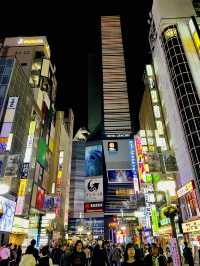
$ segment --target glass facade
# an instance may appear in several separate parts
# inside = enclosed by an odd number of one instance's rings
[[[184,130],[189,150],[192,163],[196,174],[196,178],[199,186],[200,184],[200,101],[189,66],[178,31],[176,25],[172,25],[166,28],[165,28],[162,34],[162,38],[163,46],[173,87]]]

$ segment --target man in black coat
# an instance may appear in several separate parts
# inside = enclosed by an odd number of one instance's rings
[[[144,265],[147,266],[158,266],[156,265],[163,266],[167,266],[167,261],[166,257],[162,254],[159,254],[159,250],[156,244],[152,244],[151,254],[150,252],[149,254],[145,256],[144,261]]]

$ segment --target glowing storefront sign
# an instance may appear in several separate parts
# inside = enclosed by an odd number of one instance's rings
[[[146,176],[145,169],[144,160],[144,156],[142,148],[141,140],[142,139],[138,136],[135,137],[136,151],[137,155],[138,169],[139,178],[140,182],[144,183],[145,181],[145,174]]]
[[[31,121],[29,129],[29,133],[27,141],[26,150],[25,152],[24,163],[30,163],[31,161],[32,150],[33,144],[34,136],[36,125],[36,121]]]
[[[26,234],[28,233],[29,221],[29,220],[23,218],[17,217],[15,216],[13,221],[12,232],[12,233],[17,234]]]
[[[177,190],[177,194],[178,198],[182,197],[183,196],[187,193],[193,190],[195,187],[194,181],[190,181],[190,182],[184,185],[184,186]]]
[[[20,179],[20,184],[18,194],[18,196],[25,196],[27,183],[27,179]]]
[[[131,163],[133,172],[133,177],[134,189],[136,193],[139,193],[140,189],[139,188],[138,175],[137,166],[137,162],[135,148],[134,142],[133,140],[129,140],[129,146],[131,159]]]
[[[200,220],[197,220],[193,221],[185,223],[182,224],[182,228],[184,233],[188,233],[193,232],[200,231]]]
[[[44,43],[44,39],[40,38],[31,38],[33,39],[28,38],[24,39],[26,38],[20,38],[17,42],[18,45],[43,45]]]

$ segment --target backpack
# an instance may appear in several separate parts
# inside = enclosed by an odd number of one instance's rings
[[[115,262],[120,260],[121,258],[121,250],[120,250],[117,248],[116,247],[111,255],[111,261]]]

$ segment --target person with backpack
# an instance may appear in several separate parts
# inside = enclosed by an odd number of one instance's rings
[[[38,262],[37,266],[53,266],[53,264],[52,260],[49,255],[49,246],[44,246],[41,250],[41,255],[39,259],[39,264]]]
[[[113,248],[110,254],[110,260],[111,266],[119,266],[121,265],[121,261],[122,255],[121,251],[119,247],[115,245],[113,245]]]

